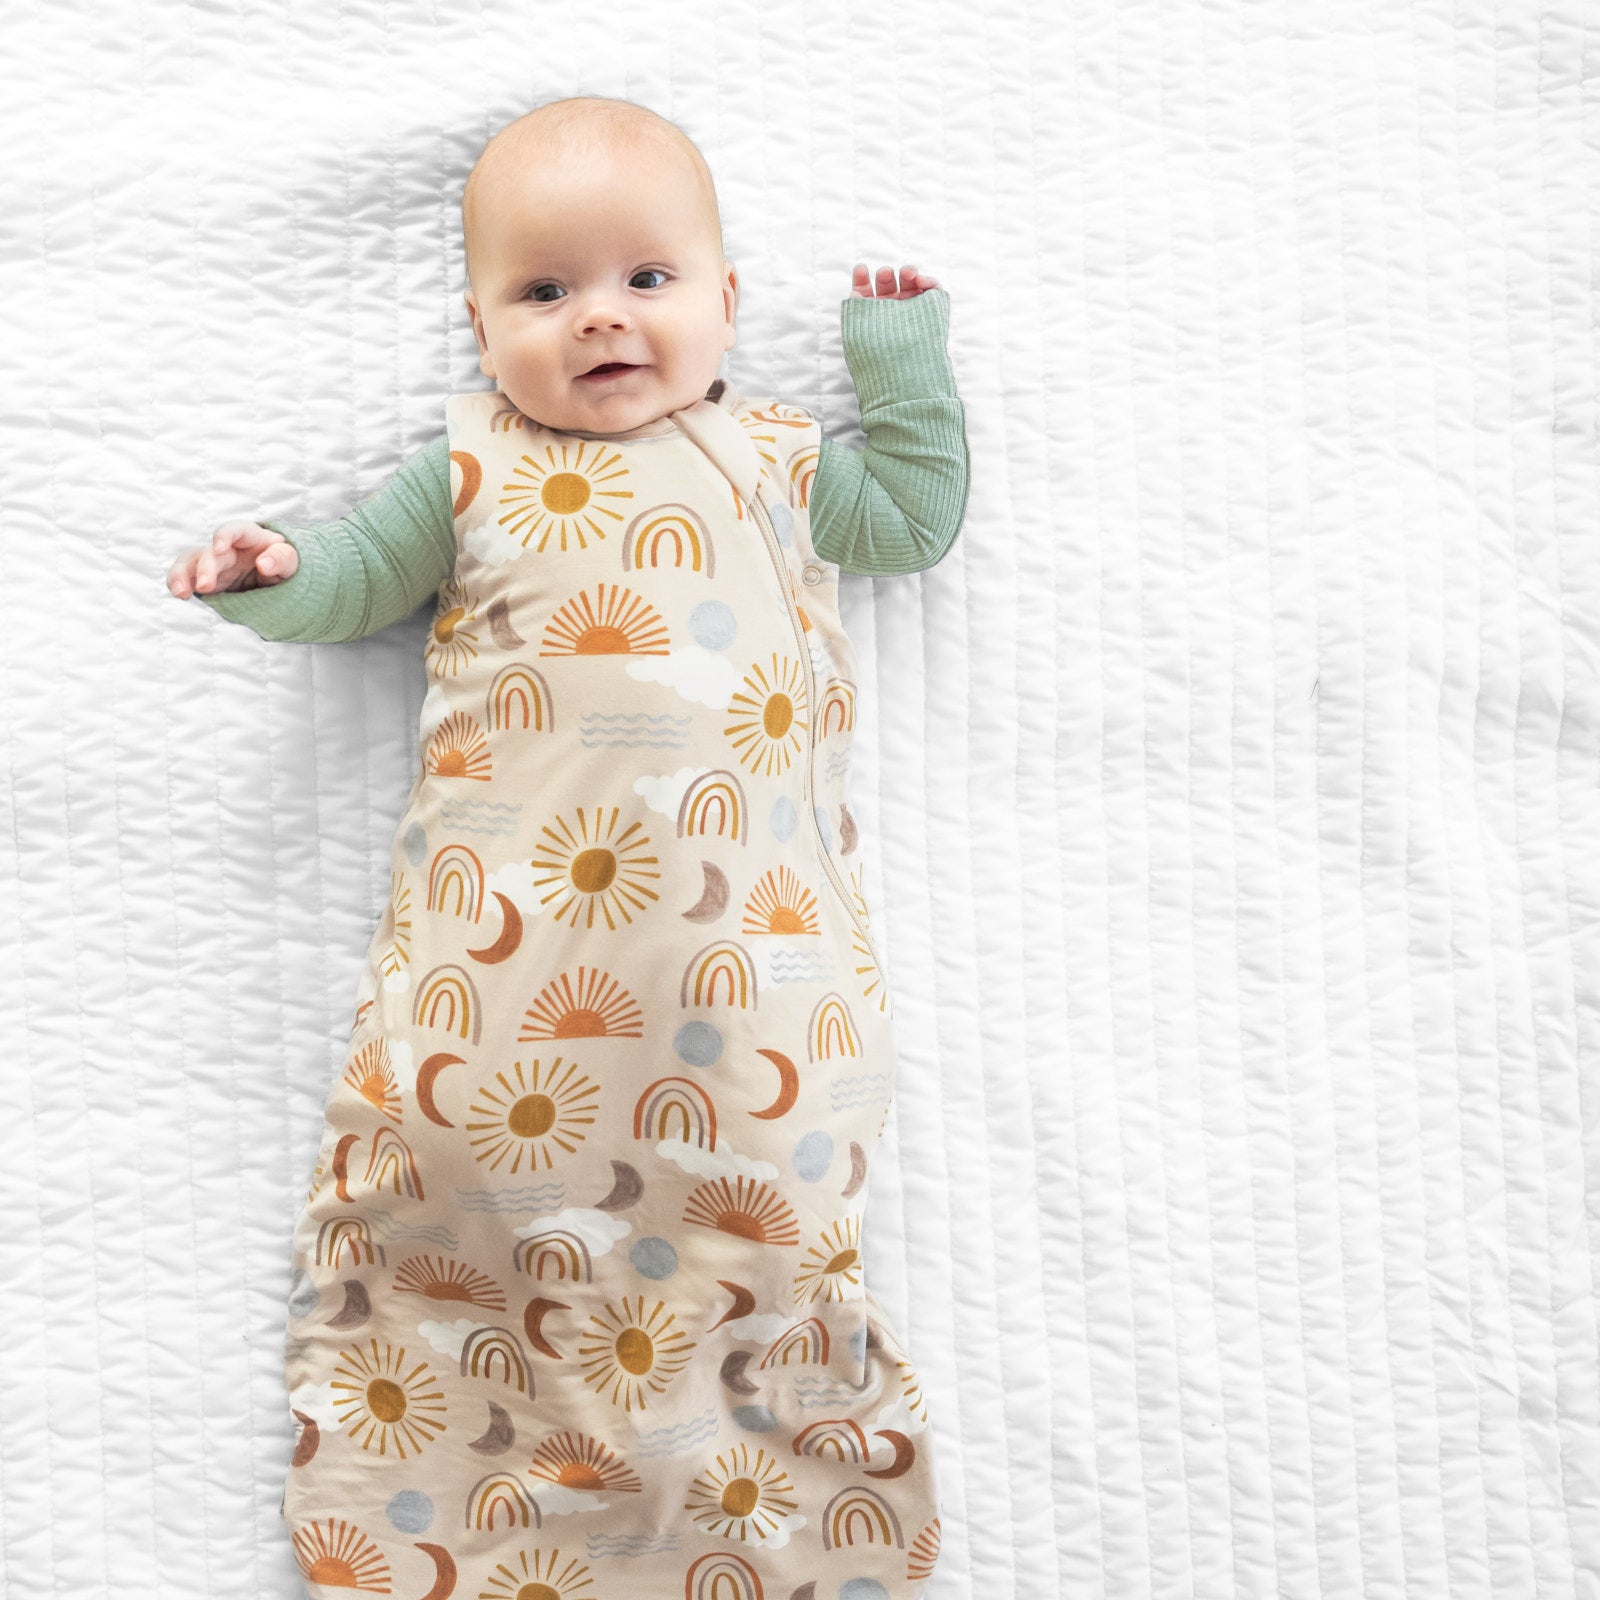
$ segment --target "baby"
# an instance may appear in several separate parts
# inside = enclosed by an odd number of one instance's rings
[[[273,638],[361,638],[435,595],[416,779],[393,846],[390,898],[370,944],[345,1065],[328,1094],[321,1149],[295,1230],[284,1370],[298,1436],[282,1506],[308,1590],[642,1600],[900,1600],[921,1594],[938,1556],[940,1524],[928,1407],[909,1354],[864,1279],[862,1225],[870,1165],[893,1095],[895,1044],[848,791],[857,667],[838,612],[838,572],[910,572],[948,549],[965,507],[968,449],[943,343],[949,298],[914,268],[855,271],[844,339],[869,444],[861,453],[825,440],[809,411],[767,395],[741,396],[717,372],[735,339],[737,291],[708,166],[682,130],[633,103],[587,96],[546,105],[503,128],[485,147],[462,195],[470,315],[490,389],[450,395],[444,432],[352,516],[310,530],[237,520],[171,564],[167,586]]]

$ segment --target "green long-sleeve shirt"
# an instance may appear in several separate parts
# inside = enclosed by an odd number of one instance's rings
[[[861,452],[823,438],[810,507],[812,539],[818,555],[849,573],[902,574],[935,565],[952,545],[964,515],[970,470],[963,411],[945,348],[949,311],[948,293],[934,289],[906,301],[852,296],[840,308],[845,355],[858,396],[866,447]],[[409,457],[376,493],[343,518],[302,528],[264,521],[296,547],[300,563],[292,577],[270,587],[195,596],[228,620],[245,623],[265,639],[288,641],[356,640],[408,615],[432,596],[453,568],[456,556],[447,434]]]

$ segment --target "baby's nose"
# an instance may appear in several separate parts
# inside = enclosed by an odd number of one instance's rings
[[[583,308],[581,322],[585,331],[625,328],[630,324],[626,308],[613,300],[602,299],[591,302]]]

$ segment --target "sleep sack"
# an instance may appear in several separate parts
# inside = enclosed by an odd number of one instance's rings
[[[720,381],[662,431],[602,440],[540,427],[497,392],[456,393],[447,404],[456,553],[428,634],[418,773],[393,846],[390,897],[370,945],[346,1059],[327,1096],[322,1144],[295,1230],[284,1370],[298,1438],[281,1505],[308,1593],[559,1600],[908,1600],[923,1593],[941,1540],[928,1405],[909,1354],[864,1280],[862,1222],[870,1165],[894,1090],[892,1011],[865,895],[860,832],[848,804],[857,668],[837,607],[837,569],[813,551],[807,516],[821,430],[803,408],[736,396]]]

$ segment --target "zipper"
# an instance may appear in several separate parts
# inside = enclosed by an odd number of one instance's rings
[[[791,619],[805,676],[808,712],[805,787],[806,811],[819,856],[840,901],[867,947],[882,982],[886,981],[876,947],[832,861],[817,818],[814,786],[817,710],[814,672],[809,647],[792,593],[789,574],[758,487],[747,503],[762,530]]]

